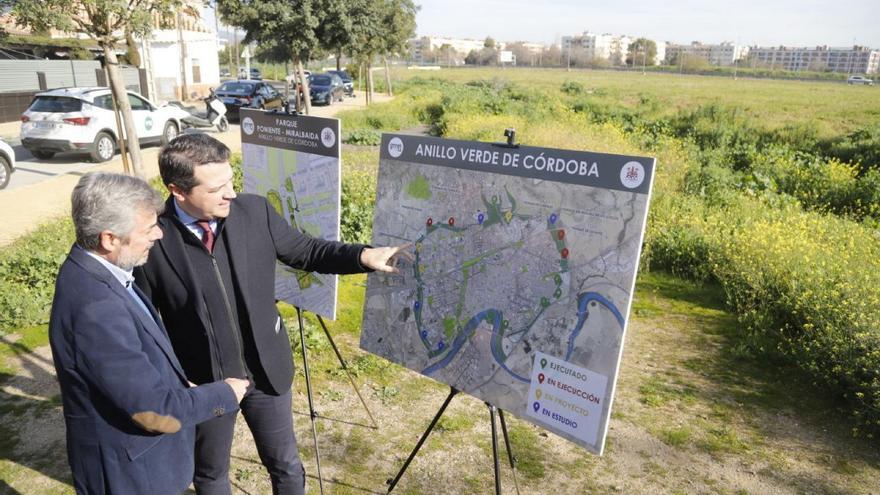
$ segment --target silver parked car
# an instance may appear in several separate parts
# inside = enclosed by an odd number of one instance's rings
[[[874,84],[873,80],[869,78],[861,76],[850,76],[847,80],[847,84],[852,85],[860,84],[861,85],[869,85],[869,86]]]

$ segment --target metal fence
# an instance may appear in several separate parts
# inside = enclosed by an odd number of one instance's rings
[[[34,94],[41,91],[64,87],[85,87],[106,85],[106,79],[98,61],[24,60],[0,60],[0,122],[17,120],[30,103]],[[138,69],[133,67],[122,67],[121,71],[125,87],[130,90],[144,94],[146,89],[142,87],[145,80]],[[41,77],[45,79],[41,86]]]

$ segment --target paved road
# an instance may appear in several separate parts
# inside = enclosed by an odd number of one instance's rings
[[[40,182],[55,177],[66,175],[80,175],[101,164],[92,162],[87,152],[79,152],[61,153],[50,159],[38,159],[34,157],[21,144],[19,136],[13,137],[3,136],[6,142],[13,147],[16,157],[16,170],[12,175],[6,190],[12,190]],[[238,125],[230,125],[229,133],[238,134],[239,130]],[[142,152],[158,147],[158,145],[146,145],[142,147]],[[118,152],[115,159],[120,159]],[[191,129],[186,132],[196,132]],[[221,134],[215,131],[211,134]],[[200,128],[197,132],[203,132]]]
[[[61,215],[69,214],[71,191],[81,175],[90,170],[123,171],[120,155],[116,155],[112,160],[101,164],[89,163],[85,155],[62,155],[49,160],[36,161],[20,144],[18,137],[20,130],[20,122],[0,123],[0,136],[15,147],[19,167],[11,178],[10,185],[0,192],[0,211],[5,212],[0,224],[0,247],[10,243],[20,236],[32,230],[41,223]],[[331,106],[313,107],[311,115],[330,118],[340,111],[364,106],[363,94],[355,98],[346,98],[344,102],[335,103]],[[241,150],[241,143],[239,125],[232,124],[226,133],[207,130],[213,135],[230,147],[233,152]],[[142,149],[146,177],[158,176],[157,156],[159,147],[149,146]],[[390,100],[386,96],[376,94],[373,99],[377,103]]]
[[[21,144],[20,137],[20,122],[11,122],[9,123],[0,123],[0,135],[14,150],[16,157],[16,170],[12,175],[6,190],[12,190],[40,182],[55,177],[72,174],[81,175],[98,165],[90,160],[89,154],[85,152],[73,153],[61,153],[50,159],[38,159],[32,156]],[[346,98],[344,102],[335,104],[329,107],[313,107],[312,115],[321,116],[331,116],[341,109],[362,106],[362,99]],[[280,92],[284,92],[284,81],[266,81],[273,85]],[[230,136],[238,135],[239,127],[232,123],[226,134]],[[208,132],[214,134],[221,134],[211,129],[187,130],[187,132]],[[158,147],[158,145],[147,145],[142,149],[147,150]],[[201,109],[201,102],[189,102]],[[115,159],[120,159],[118,153]]]

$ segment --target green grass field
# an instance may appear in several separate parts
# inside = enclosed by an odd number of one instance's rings
[[[448,69],[439,71],[396,70],[395,75],[402,80],[437,77],[444,80],[461,83],[477,80],[504,80],[540,91],[557,90],[566,82],[579,82],[596,100],[605,105],[643,109],[649,106],[651,114],[662,116],[712,103],[740,107],[748,118],[756,119],[773,128],[793,123],[802,124],[815,124],[823,137],[844,134],[856,128],[880,122],[880,87],[850,86],[842,82],[808,82],[741,78],[736,80],[722,77],[611,71],[548,69]]]
[[[395,101],[342,115],[343,135],[357,134],[362,145],[386,131],[421,129],[444,137],[501,141],[503,128],[516,127],[522,144],[655,156],[659,160],[648,228],[605,454],[601,459],[531,424],[508,417],[512,444],[518,459],[517,479],[523,493],[874,494],[880,470],[877,437],[880,422],[880,238],[877,227],[876,143],[880,89],[829,82],[779,81],[601,71],[458,69],[429,72],[398,70]],[[305,332],[315,390],[325,489],[330,493],[382,492],[446,396],[447,387],[357,349],[365,279],[345,276],[339,295],[339,319],[330,326],[380,427],[367,428],[368,419],[315,321],[307,317]],[[70,493],[57,393],[48,374],[43,330],[24,327],[44,321],[54,264],[69,242],[69,226],[60,222],[14,244],[0,264],[0,303],[28,309],[20,314],[3,313],[9,334],[0,343],[3,408],[0,414],[0,493]],[[493,483],[487,409],[481,402],[463,395],[455,400],[394,493],[489,493]],[[378,151],[374,146],[344,146],[343,232],[347,239],[369,240]],[[231,471],[236,493],[268,493],[267,477],[242,422],[235,440]],[[301,367],[295,380],[294,419],[312,493],[317,492],[315,459]],[[294,311],[282,307],[299,367],[301,349]],[[513,493],[512,471],[502,463],[504,493]],[[37,242],[47,250],[28,249]]]

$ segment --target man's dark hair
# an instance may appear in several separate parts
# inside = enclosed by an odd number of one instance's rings
[[[196,166],[212,163],[228,162],[230,155],[230,149],[220,141],[203,133],[193,133],[180,135],[167,144],[161,151],[158,159],[160,174],[165,185],[173,184],[186,193],[192,190],[197,184],[194,177],[194,170]]]

